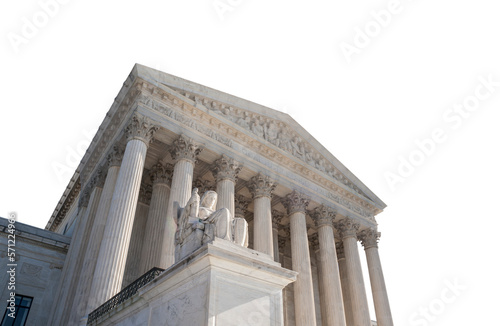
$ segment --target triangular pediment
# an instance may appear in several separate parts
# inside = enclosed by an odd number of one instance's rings
[[[195,106],[217,116],[236,128],[240,128],[267,145],[294,157],[308,167],[314,170],[354,195],[363,197],[381,210],[387,206],[321,144],[288,114],[263,106],[211,88],[137,64],[132,72],[138,77],[159,88],[187,99],[193,102]]]

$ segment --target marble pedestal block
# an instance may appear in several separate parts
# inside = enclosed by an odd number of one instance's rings
[[[123,326],[136,325],[221,326],[237,325],[242,326],[274,326],[283,325],[282,289],[295,280],[297,273],[283,268],[268,255],[236,245],[228,241],[216,238],[168,269],[152,282],[140,289],[138,293],[110,312],[100,318],[95,325],[116,325]]]

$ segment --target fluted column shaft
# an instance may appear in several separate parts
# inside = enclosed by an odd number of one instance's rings
[[[370,326],[371,322],[363,277],[362,272],[361,265],[357,243],[357,237],[356,233],[360,225],[349,218],[339,221],[338,227],[340,230],[343,243],[346,260],[347,272],[349,280],[349,287],[353,312],[354,326]]]
[[[105,227],[101,247],[96,266],[89,299],[89,305],[94,309],[120,291],[122,281],[133,223],[133,219],[135,215],[139,191],[147,148],[147,144],[143,141],[139,139],[133,139],[128,141],[110,207],[107,223]]]
[[[321,258],[319,245],[317,237],[311,239],[311,244],[313,248],[315,255],[317,263],[316,265],[318,277],[317,276],[320,301],[320,305],[321,319],[322,325],[328,325],[327,313],[326,309],[325,300],[324,295],[325,297],[325,292],[323,289],[324,285],[322,276],[323,272],[323,267],[320,262]]]
[[[384,326],[394,326],[389,301],[382,269],[377,243],[380,234],[371,228],[362,232],[360,236],[360,239],[365,249],[367,261],[374,304],[377,321],[377,325]]]
[[[316,325],[316,321],[312,278],[311,263],[309,253],[306,222],[305,214],[301,212],[295,212],[290,217],[291,250],[292,252],[292,266],[294,271],[298,272],[296,283],[293,283],[294,289],[295,315],[296,326],[305,326]]]
[[[177,212],[174,212],[174,203],[177,202],[181,208],[185,206],[191,195],[194,165],[194,161],[185,159],[182,159],[175,163],[172,179],[171,191],[168,202],[167,213],[167,219],[163,239],[163,250],[161,255],[160,268],[167,268],[175,263],[175,234],[177,227]]]
[[[276,186],[275,181],[259,173],[258,175],[251,178],[249,185],[249,187],[254,199],[254,214],[253,237],[254,235],[253,249],[264,253],[274,257],[271,206],[271,200],[272,192]]]
[[[339,272],[341,281],[342,289],[342,293],[344,308],[346,323],[349,326],[354,324],[354,320],[352,307],[350,295],[349,282],[346,262],[343,245],[341,242],[337,247],[337,252]]]
[[[78,261],[73,264],[74,268],[72,272],[71,283],[66,291],[66,297],[62,303],[64,311],[61,321],[63,324],[67,324],[67,322],[70,318],[71,313],[70,312],[75,296],[77,289],[74,285],[82,275],[81,270],[86,247],[84,243],[85,238],[88,239],[90,235],[90,230],[84,232],[84,233],[80,239],[75,239],[75,245],[79,245],[79,250],[75,254]],[[89,206],[86,211],[85,217],[86,221],[81,221],[87,224],[87,221],[91,223],[94,221],[99,202],[102,197],[102,187],[95,186],[90,197]],[[90,229],[90,224],[87,226]]]
[[[49,324],[58,324],[67,319],[70,312],[65,307],[69,298],[72,299],[69,289],[75,291],[74,286],[70,286],[78,279],[78,275],[80,271],[79,266],[85,251],[82,247],[87,241],[90,233],[88,229],[92,223],[93,214],[90,214],[88,209],[89,203],[91,211],[98,204],[102,189],[95,187],[91,190],[91,185],[86,189],[81,191],[80,195],[77,219],[77,225],[74,231],[72,240],[67,254],[57,294],[54,301],[54,305],[51,312]]]
[[[311,265],[309,250],[305,211],[308,204],[309,200],[299,193],[294,191],[285,198],[284,205],[288,210],[290,221],[291,251],[292,255],[292,267],[294,271],[298,272],[296,283],[293,283],[294,291],[295,321],[297,326],[316,326],[316,320]]]
[[[137,206],[129,248],[127,255],[127,260],[122,288],[127,286],[143,274],[141,267],[141,261],[143,252],[143,248],[146,243],[147,236],[145,237],[148,218],[148,211],[150,206],[143,202],[139,201]]]
[[[323,299],[322,304],[324,304],[326,314],[325,318],[326,322],[325,326],[329,325],[340,326],[345,326],[346,323],[342,298],[342,292],[336,254],[333,230],[331,225],[324,224],[318,227],[319,249],[319,265],[321,265],[321,271],[322,286],[320,290]]]
[[[273,241],[274,259],[276,262],[280,262],[279,249],[280,251],[279,240],[279,229],[283,227],[283,226],[281,222],[284,216],[284,214],[276,210],[272,210],[272,229]]]
[[[148,144],[151,140],[158,127],[152,124],[148,118],[135,114],[126,130],[128,139],[110,207],[96,266],[88,303],[88,307],[92,310],[99,306],[120,291],[123,279],[124,271],[136,209]]]
[[[321,272],[319,276],[321,280],[320,294],[321,298],[322,312],[324,311],[324,316],[322,315],[323,324],[327,325],[344,326],[346,325],[342,296],[342,291],[337,261],[337,257],[334,239],[333,222],[336,214],[333,209],[324,205],[320,205],[310,214],[316,225],[317,229],[319,252],[319,261],[318,265]]]
[[[162,267],[161,265],[163,246],[163,238],[167,219],[166,219],[168,208],[168,202],[170,194],[170,187],[165,183],[155,183],[153,186],[152,196],[148,214],[145,234],[146,234],[141,256],[140,273],[141,275],[147,271],[154,267]]]
[[[272,234],[273,238],[273,253],[274,261],[279,262],[279,255],[278,230],[277,225],[275,228],[273,224]]]
[[[274,256],[272,228],[271,203],[271,198],[267,197],[259,197],[254,199],[254,240],[253,244],[254,250],[267,254],[273,257]]]
[[[244,196],[238,195],[240,196],[235,196],[235,211],[234,216],[236,221],[234,227],[235,232],[234,237],[235,243],[239,244],[246,248],[248,245],[250,236],[248,224],[245,219],[245,213],[250,202],[250,200],[247,200]],[[243,228],[243,230],[240,229]]]
[[[170,193],[171,167],[158,163],[152,170],[150,174],[153,183],[151,200],[147,220],[144,243],[140,260],[140,273],[141,275],[154,267],[161,267],[163,248],[164,234],[167,221]]]
[[[87,311],[87,303],[98,255],[106,223],[110,205],[120,167],[112,164],[108,169],[107,175],[102,192],[100,201],[95,215],[96,217],[91,227],[91,231],[87,248],[84,256],[81,274],[77,284],[77,288],[71,310],[70,325],[74,325],[78,323],[81,317],[85,316],[90,311]]]
[[[216,208],[217,210],[221,208],[227,208],[230,212],[234,218],[234,211],[235,207],[234,200],[234,195],[235,181],[228,179],[221,179],[217,181],[216,190],[218,197]]]
[[[174,211],[174,203],[177,202],[180,207],[184,207],[191,196],[193,177],[194,164],[198,155],[203,149],[191,139],[182,135],[174,141],[170,152],[172,159],[176,162],[173,169],[171,188],[171,192],[169,197],[166,217],[167,219],[163,239],[163,245],[160,264],[160,268],[167,268],[175,263],[175,234],[177,227],[177,211]]]

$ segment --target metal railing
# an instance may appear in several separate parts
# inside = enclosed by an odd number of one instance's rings
[[[156,267],[154,267],[122,290],[117,294],[89,314],[88,318],[87,325],[90,325],[99,319],[100,317],[109,312],[122,303],[137,293],[139,289],[152,281],[160,275],[164,270]]]

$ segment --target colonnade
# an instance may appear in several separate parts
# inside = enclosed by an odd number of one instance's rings
[[[148,118],[135,114],[126,129],[127,141],[124,151],[115,146],[108,156],[107,175],[101,187],[89,190],[92,195],[89,202],[84,202],[82,225],[75,232],[78,239],[89,237],[87,243],[80,241],[86,250],[80,250],[79,257],[84,262],[75,286],[74,296],[67,305],[72,308],[62,314],[61,324],[76,325],[86,323],[85,316],[116,294],[122,289],[124,280],[128,282],[153,267],[167,268],[174,264],[175,250],[174,242],[177,214],[175,202],[182,208],[191,196],[194,166],[202,147],[191,139],[182,135],[172,143],[170,151],[174,164],[170,165],[159,162],[150,170],[149,177],[152,183],[149,200],[140,200],[141,186],[146,155],[150,142],[159,128]],[[378,325],[387,326],[393,325],[377,244],[380,233],[372,229],[359,231],[360,224],[350,217],[338,219],[334,209],[323,205],[308,212],[308,206],[311,199],[298,191],[293,190],[281,199],[290,222],[289,229],[293,271],[299,272],[294,286],[295,325],[316,325],[316,317],[306,214],[314,220],[318,236],[317,260],[322,321],[323,325],[342,325],[367,326],[371,325],[357,242],[359,238],[365,249]],[[256,173],[247,184],[253,200],[253,248],[279,261],[277,213],[273,213],[271,202],[277,182],[263,173]],[[238,200],[235,196],[235,186],[242,164],[223,154],[212,167],[218,198],[217,208],[228,208],[233,216],[244,217]],[[140,257],[133,257],[141,263],[132,263],[129,257],[140,253]],[[57,313],[52,311],[52,320],[57,321]],[[339,234],[339,239],[335,239],[334,230]],[[245,239],[234,239],[244,243]],[[127,269],[128,279],[124,276]]]

